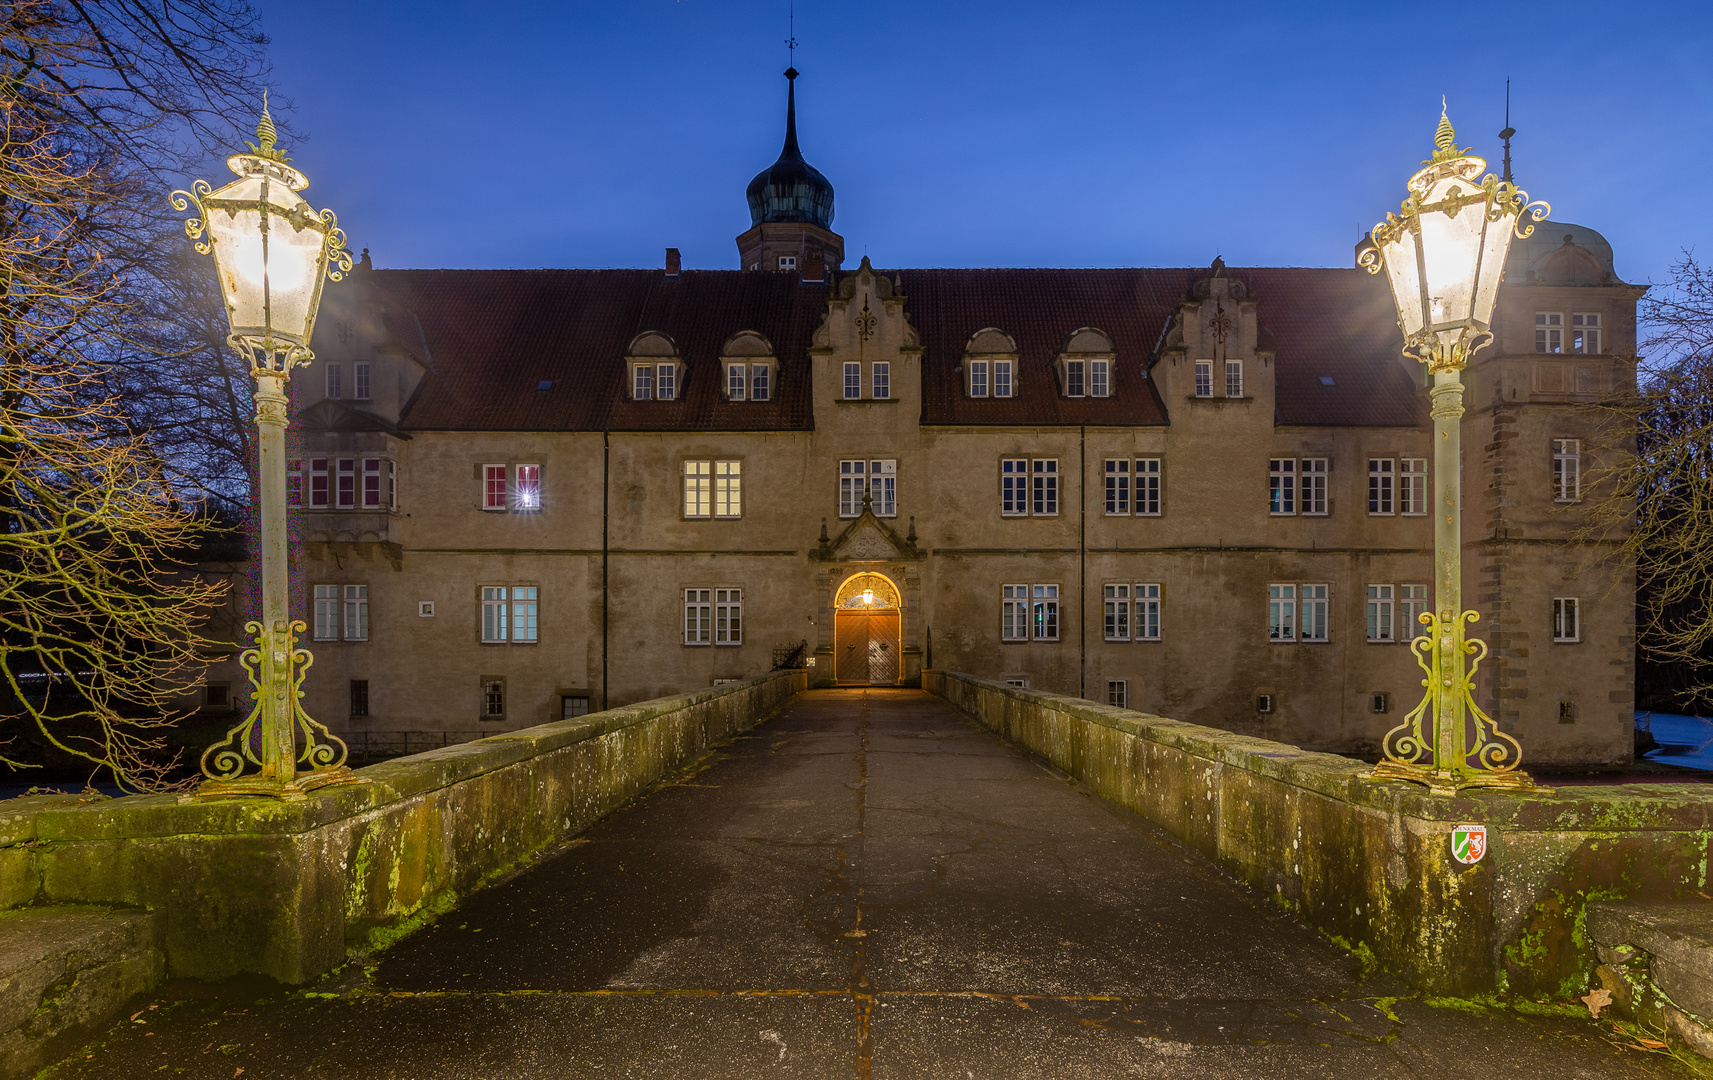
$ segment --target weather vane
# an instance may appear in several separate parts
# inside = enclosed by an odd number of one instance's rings
[[[789,57],[787,66],[794,67],[794,50],[797,45],[797,41],[794,35],[794,0],[790,0],[788,7],[789,23],[789,35],[786,41]]]

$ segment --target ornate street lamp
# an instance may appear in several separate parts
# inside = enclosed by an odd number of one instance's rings
[[[1462,370],[1473,353],[1492,339],[1490,320],[1512,237],[1526,238],[1550,208],[1490,174],[1478,179],[1487,162],[1457,148],[1454,131],[1442,108],[1433,155],[1410,179],[1401,210],[1375,227],[1357,262],[1371,273],[1386,271],[1404,338],[1403,354],[1425,363],[1433,379],[1431,392],[1435,437],[1435,611],[1420,616],[1428,635],[1412,639],[1411,647],[1426,675],[1423,701],[1382,742],[1384,759],[1374,768],[1375,777],[1421,782],[1436,792],[1449,794],[1466,787],[1535,788],[1533,781],[1520,770],[1521,746],[1478,707],[1473,696],[1476,671],[1487,650],[1485,642],[1465,636],[1465,625],[1479,620],[1478,612],[1463,609],[1461,597],[1461,464]]]
[[[203,180],[171,195],[173,209],[196,211],[184,225],[198,252],[213,255],[230,325],[229,344],[249,363],[254,381],[258,433],[263,617],[246,625],[256,644],[239,656],[255,691],[255,704],[247,718],[201,756],[204,779],[194,798],[256,795],[300,800],[310,790],[352,778],[344,744],[303,711],[301,685],[312,657],[296,645],[296,635],[307,627],[289,615],[285,437],[288,422],[286,386],[292,370],[314,359],[309,347],[324,277],[338,281],[353,265],[332,210],[315,211],[299,194],[309,183],[275,144],[276,132],[265,102],[254,145],[227,160],[238,179],[215,191]]]

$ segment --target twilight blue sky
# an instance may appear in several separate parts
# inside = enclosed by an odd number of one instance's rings
[[[1619,275],[1634,282],[1662,279],[1681,247],[1713,258],[1713,8],[1704,2],[1563,2],[1524,7],[1478,3],[1179,3],[934,0],[798,0],[799,129],[805,157],[832,180],[849,267],[866,252],[880,266],[1204,265],[1219,253],[1235,265],[1348,265],[1356,236],[1401,200],[1404,180],[1429,150],[1442,92],[1461,138],[1499,170],[1505,77],[1512,77],[1517,182],[1561,219],[1599,229],[1615,244]],[[744,185],[777,156],[783,131],[786,0],[634,0],[554,3],[505,0],[257,0],[273,40],[274,92],[294,106],[295,162],[311,176],[310,201],[336,209],[356,248],[371,247],[377,267],[658,267],[665,246],[681,247],[687,268],[736,268],[735,236],[748,226]]]

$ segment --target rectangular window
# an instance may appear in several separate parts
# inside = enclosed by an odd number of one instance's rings
[[[783,270],[795,270],[797,267],[797,257],[792,255],[782,255],[778,257],[778,269]]]
[[[1537,313],[1535,317],[1535,352],[1540,353],[1560,354],[1563,350],[1563,318],[1561,313]]]
[[[585,694],[576,695],[561,695],[561,719],[570,719],[590,714],[590,696]]]
[[[369,458],[362,461],[362,504],[364,508],[378,508],[382,506],[383,486],[383,474],[382,463],[380,459]]]
[[[1161,458],[1142,458],[1135,461],[1135,514],[1158,517],[1161,513]]]
[[[515,508],[521,511],[534,511],[541,509],[541,491],[540,466],[536,464],[520,464],[515,467]]]
[[[368,589],[366,585],[345,585],[343,589],[344,639],[350,641],[366,641],[369,637],[369,606]]]
[[[1028,637],[1028,585],[1002,585],[1002,641],[1025,641]]]
[[[1597,354],[1601,352],[1601,316],[1597,313],[1577,313],[1572,315],[1571,338],[1571,352],[1581,354]]]
[[[325,380],[326,397],[330,399],[339,399],[342,395],[341,365],[335,363],[326,364]]]
[[[896,459],[870,461],[869,483],[872,511],[877,517],[895,517],[897,513],[896,492]]]
[[[719,645],[738,645],[742,643],[742,598],[740,589],[715,589],[714,594],[714,644]]]
[[[1396,641],[1394,623],[1394,586],[1387,584],[1368,584],[1367,589],[1366,626],[1366,639],[1370,642],[1391,642]]]
[[[369,680],[351,680],[349,685],[350,689],[350,717],[355,718],[365,718],[369,716]]]
[[[538,600],[538,589],[534,587],[516,587],[511,590],[511,640],[515,643],[532,643],[538,640],[539,621]]]
[[[1294,515],[1296,511],[1296,467],[1297,463],[1295,459],[1270,459],[1269,486],[1269,514],[1276,516]]]
[[[1368,513],[1372,515],[1390,515],[1394,513],[1394,470],[1395,462],[1391,459],[1369,459],[1368,467],[1369,479]]]
[[[314,590],[313,633],[314,640],[323,641],[337,640],[339,627],[339,585],[315,585]]]
[[[1123,708],[1128,708],[1127,680],[1107,680],[1107,704],[1112,707]]]
[[[988,363],[984,361],[972,361],[969,365],[969,393],[971,397],[986,397],[988,393]]]
[[[1243,368],[1241,360],[1234,360],[1228,359],[1225,363],[1226,396],[1232,398],[1239,398],[1243,396]]]
[[[287,506],[302,506],[303,494],[303,464],[300,458],[288,461],[287,480]]]
[[[1553,439],[1553,483],[1554,501],[1560,503],[1571,503],[1580,501],[1580,439]]]
[[[329,486],[328,459],[310,459],[310,507],[325,507],[329,505]]]
[[[1136,641],[1161,641],[1161,586],[1157,583],[1139,583],[1134,586],[1135,602],[1135,621],[1134,625]]]
[[[1274,584],[1269,586],[1269,640],[1273,642],[1294,642],[1296,638],[1296,586],[1289,584]]]
[[[850,461],[840,461],[839,496],[839,513],[841,518],[852,518],[861,514],[863,497],[866,491],[866,461]]]
[[[1572,597],[1554,597],[1553,602],[1553,641],[1558,642],[1580,642],[1579,599]]]
[[[508,467],[503,464],[487,464],[483,466],[484,486],[484,494],[483,509],[489,511],[502,511],[508,508]]]
[[[1427,458],[1404,458],[1399,460],[1399,510],[1402,515],[1420,516],[1428,513]]]
[[[655,396],[657,400],[669,401],[675,399],[676,365],[672,364],[661,364],[656,367]]]
[[[337,507],[342,508],[351,508],[355,506],[357,481],[356,464],[355,459],[337,459],[336,470],[336,489]]]
[[[1131,639],[1130,620],[1131,605],[1129,584],[1106,584],[1104,588],[1104,636],[1107,641],[1127,641]]]
[[[390,511],[396,511],[398,507],[397,500],[396,465],[390,458],[386,463],[387,507]]]
[[[1008,398],[1013,396],[1012,362],[1007,360],[993,362],[993,396],[997,398]]]
[[[1109,362],[1104,360],[1095,360],[1089,362],[1089,395],[1095,397],[1108,397],[1110,392]]]
[[[704,588],[691,588],[684,591],[684,645],[708,645],[711,641],[711,602],[712,590]]]
[[[649,365],[639,365],[634,369],[633,396],[634,400],[648,400],[652,398],[653,376],[653,367]]]
[[[872,364],[871,371],[871,392],[873,399],[882,400],[890,399],[890,362],[877,362]]]
[[[370,364],[366,362],[355,362],[353,366],[353,395],[355,400],[362,401],[370,401]]]
[[[1001,463],[1002,509],[1002,516],[1023,516],[1027,514],[1027,459],[1003,459]]]
[[[1107,459],[1104,463],[1105,495],[1105,513],[1110,516],[1127,515],[1131,514],[1130,483],[1130,461],[1126,459]]]
[[[745,400],[747,387],[747,365],[738,363],[728,365],[727,373],[728,379],[727,391],[729,400],[736,401]]]
[[[711,474],[712,463],[708,461],[696,461],[688,460],[683,463],[683,514],[685,518],[708,518],[710,514]]]
[[[1055,584],[1044,585],[1039,584],[1032,586],[1032,635],[1036,640],[1055,641],[1059,640],[1059,586]]]
[[[1428,629],[1420,620],[1421,616],[1428,611],[1427,584],[1406,584],[1399,586],[1398,636],[1406,640],[1427,636]]]
[[[483,682],[483,714],[485,719],[493,720],[503,719],[505,712],[505,693],[503,680],[491,680]]]
[[[741,461],[714,461],[714,516],[718,518],[738,518],[742,516],[742,492]]]
[[[1194,396],[1200,398],[1207,398],[1212,396],[1212,377],[1213,366],[1211,360],[1199,360],[1195,362],[1194,379]]]
[[[1306,584],[1301,586],[1299,620],[1300,640],[1322,642],[1329,640],[1329,586],[1325,584]]]
[[[508,589],[504,587],[481,587],[481,641],[485,643],[504,643],[508,638]]]
[[[1300,461],[1300,489],[1299,493],[1300,511],[1304,516],[1324,516],[1328,514],[1328,459],[1307,458]]]
[[[1058,511],[1058,479],[1056,459],[1032,459],[1032,489],[1031,510],[1034,515],[1056,515]]]
[[[758,401],[765,401],[770,400],[771,390],[770,381],[770,369],[767,364],[751,365],[750,394],[751,400]]]
[[[843,396],[845,400],[856,400],[861,398],[861,365],[857,362],[846,362],[843,366]]]
[[[1083,361],[1066,361],[1066,397],[1080,397],[1085,396],[1085,378]]]

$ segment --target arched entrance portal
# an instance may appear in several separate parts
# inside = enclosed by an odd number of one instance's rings
[[[873,685],[896,685],[901,678],[901,606],[899,589],[887,576],[876,573],[858,573],[841,585],[836,596],[834,625],[835,681],[840,684]]]

